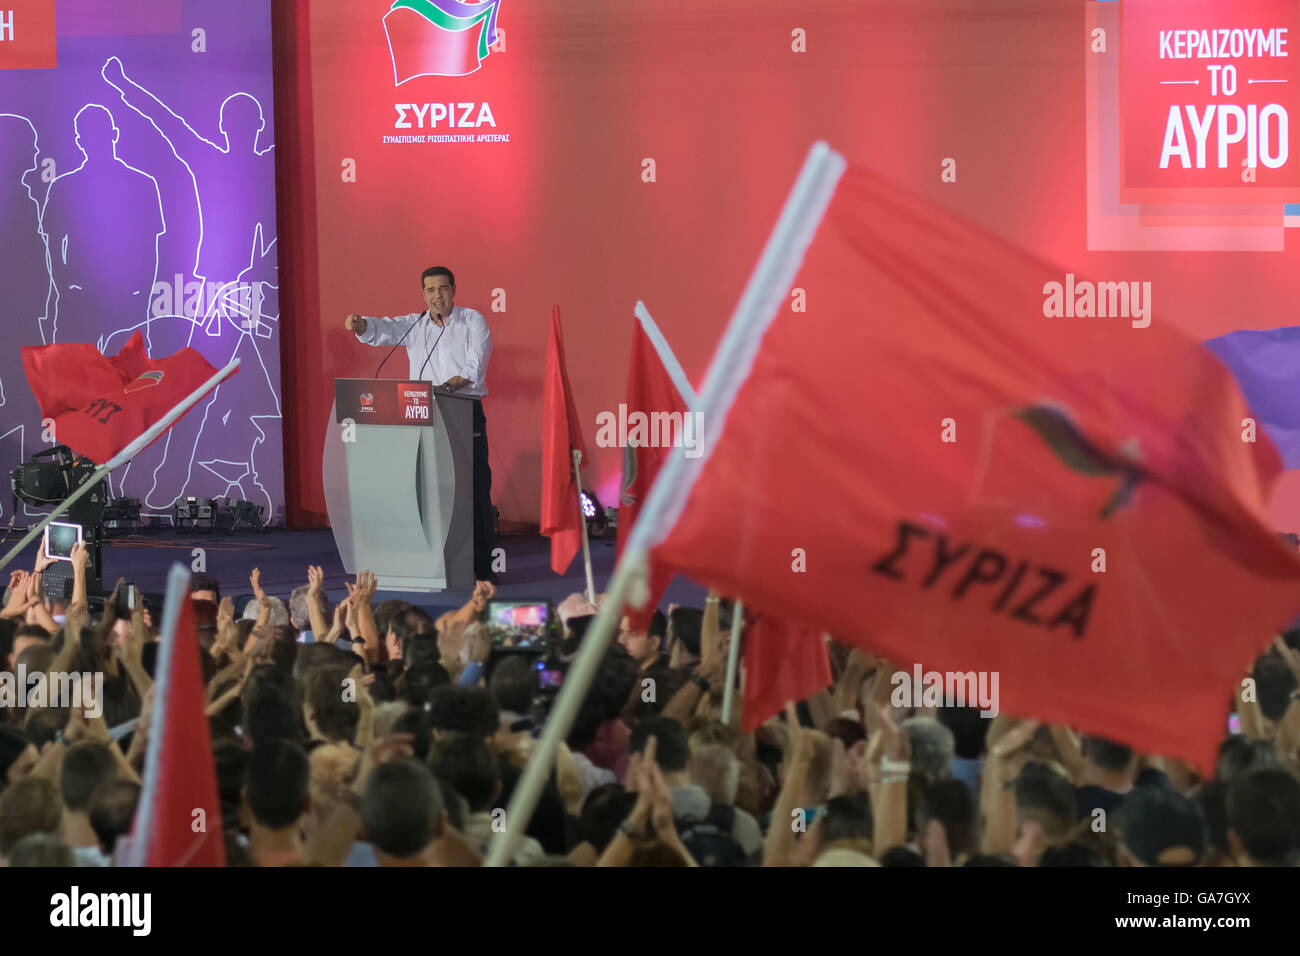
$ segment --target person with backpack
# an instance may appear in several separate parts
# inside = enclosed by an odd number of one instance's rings
[[[632,732],[629,742],[630,759],[627,786],[628,790],[638,790],[645,767],[647,742],[652,736],[658,742],[652,757],[669,790],[676,829],[682,843],[701,867],[754,865],[761,861],[763,842],[761,830],[753,817],[730,802],[712,800],[705,789],[693,781],[692,772],[693,761],[685,728],[675,720],[660,716],[641,721]]]

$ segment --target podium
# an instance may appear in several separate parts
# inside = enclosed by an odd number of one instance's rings
[[[343,565],[348,574],[371,569],[381,589],[426,592],[473,589],[473,398],[435,391],[431,382],[409,382],[392,379],[338,379],[323,456],[323,478],[327,511]]]

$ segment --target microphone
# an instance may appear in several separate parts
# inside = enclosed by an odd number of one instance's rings
[[[445,334],[446,326],[444,324],[434,344],[430,349],[428,354],[419,372],[415,378],[416,381],[421,381],[424,370],[435,349],[443,334]],[[442,321],[443,317],[441,313],[436,313],[438,321]]]
[[[381,362],[372,378],[378,378],[380,372],[393,353],[400,347],[413,330],[419,323],[421,318],[429,313],[425,312],[414,322],[412,324],[397,343]]]

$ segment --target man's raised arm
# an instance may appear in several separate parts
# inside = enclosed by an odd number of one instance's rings
[[[120,59],[114,56],[107,60],[101,72],[102,77],[121,94],[125,104],[145,116],[170,144],[178,159],[187,148],[207,143],[175,113],[148,90],[142,87],[126,76]]]
[[[397,344],[402,338],[424,314],[412,315],[395,318],[383,318],[363,317],[358,314],[349,314],[345,321],[345,328],[356,336],[364,344],[375,346],[388,346]]]

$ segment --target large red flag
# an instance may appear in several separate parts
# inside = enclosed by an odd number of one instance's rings
[[[689,426],[690,404],[682,394],[689,386],[674,358],[667,354],[680,381],[675,381],[647,330],[647,323],[654,329],[663,350],[667,348],[647,312],[638,304],[638,320],[634,327],[625,411],[621,410],[620,416],[630,424],[623,443],[624,453],[617,545],[617,553],[621,556],[639,511],[672,447],[664,442],[664,429],[654,427],[657,421],[682,421],[681,436]],[[672,570],[651,561],[648,568],[649,600],[641,610],[628,608],[629,623],[633,630],[644,631],[671,579]]]
[[[761,726],[767,719],[781,712],[788,702],[798,702],[816,694],[830,685],[833,679],[824,637],[814,629],[789,623],[772,615],[759,612],[751,620],[745,634],[745,684],[742,717],[742,732],[749,733]]]
[[[188,571],[175,564],[169,575],[154,689],[153,711],[137,818],[123,858],[126,865],[163,866],[225,866],[225,855],[219,795],[204,699],[204,690]]]
[[[186,348],[158,361],[148,357],[141,332],[136,331],[115,357],[105,357],[92,344],[62,343],[21,349],[25,373],[44,417],[53,420],[57,441],[100,464],[108,461],[217,372],[195,349]]]
[[[555,306],[552,313],[546,365],[542,451],[542,480],[541,533],[551,538],[551,569],[558,574],[564,574],[581,545],[582,516],[573,466],[572,449],[580,450],[586,462],[586,452],[578,416],[568,381],[559,308]]]
[[[708,441],[702,459],[672,458],[648,500],[634,548],[662,541],[652,555],[712,586],[901,662],[954,672],[998,671],[1003,711],[1067,724],[1151,751],[1210,765],[1242,667],[1300,607],[1300,559],[1263,523],[1264,499],[1280,463],[1268,441],[1243,442],[1244,403],[1228,371],[1207,350],[1176,332],[1171,316],[1150,304],[1160,294],[1138,276],[1114,276],[1115,284],[1084,282],[1068,267],[1050,265],[865,171],[834,166],[790,205],[815,209],[805,224],[784,219],[771,248],[802,233],[807,252],[790,242],[786,270],[764,290],[758,321],[729,328],[701,398]],[[791,284],[807,291],[797,336],[770,324]]]

